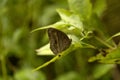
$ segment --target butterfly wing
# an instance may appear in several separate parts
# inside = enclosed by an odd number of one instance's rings
[[[71,41],[65,33],[56,29],[52,28],[49,28],[48,30],[48,34],[50,42],[50,49],[54,52],[52,53],[57,54],[63,51],[69,47],[71,43]]]

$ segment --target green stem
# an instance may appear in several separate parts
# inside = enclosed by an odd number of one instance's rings
[[[97,40],[111,49],[113,49],[113,47],[101,39],[95,36],[96,40]]]
[[[5,56],[3,55],[1,55],[1,62],[2,68],[3,80],[9,80],[7,78],[7,74],[6,65]]]
[[[58,56],[56,56],[49,61],[38,67],[32,70],[32,72],[36,71],[46,66],[55,61],[60,57]]]
[[[54,57],[50,60],[43,64],[32,70],[32,72],[36,71],[44,67],[45,67],[51,63],[57,61],[55,60],[59,59],[64,56],[71,52],[73,50],[77,48],[78,46],[75,47],[74,45],[76,44],[72,45],[66,50],[60,53]]]

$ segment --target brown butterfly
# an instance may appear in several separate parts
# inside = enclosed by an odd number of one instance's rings
[[[50,48],[54,54],[56,54],[60,53],[65,50],[70,46],[72,40],[68,38],[68,36],[63,32],[54,28],[48,28],[48,35],[50,42]]]

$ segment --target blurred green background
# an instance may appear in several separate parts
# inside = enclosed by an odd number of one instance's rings
[[[31,72],[32,70],[33,69],[51,59],[54,56],[37,56],[35,50],[41,47],[47,43],[48,43],[48,37],[46,36],[46,32],[45,30],[39,31],[33,33],[29,33],[33,30],[41,26],[45,26],[53,23],[59,20],[60,20],[60,18],[56,11],[57,8],[63,8],[68,9],[68,4],[67,0],[0,0],[0,80],[119,80],[120,78],[120,65],[106,64],[92,63],[88,63],[88,58],[93,55],[94,52],[95,54],[95,51],[91,49],[79,49],[72,52],[68,55],[47,66],[38,71],[34,72]],[[103,23],[105,26],[109,34],[112,35],[120,31],[120,1],[118,0],[106,0],[106,7],[104,12],[100,18]],[[94,3],[101,0],[91,0],[92,4],[93,2],[93,7],[96,5],[103,5],[100,3]],[[118,37],[114,39],[117,44],[120,39],[120,38]]]

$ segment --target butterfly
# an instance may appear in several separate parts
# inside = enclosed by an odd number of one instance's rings
[[[48,35],[50,43],[50,48],[53,53],[56,54],[60,53],[68,48],[69,48],[70,45],[72,40],[68,38],[68,36],[63,32],[57,29],[53,28],[48,28]]]

